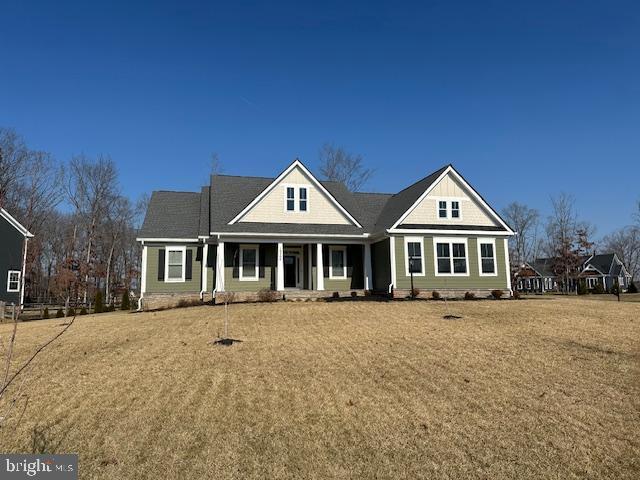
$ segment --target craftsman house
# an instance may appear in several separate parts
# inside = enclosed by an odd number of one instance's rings
[[[483,296],[496,288],[510,292],[510,282],[507,240],[514,232],[451,165],[445,166],[396,194],[352,193],[340,182],[319,180],[297,159],[275,178],[217,175],[199,192],[156,191],[152,195],[138,239],[143,247],[142,261],[141,308],[154,308],[174,304],[183,299],[209,300],[232,291],[236,300],[256,299],[261,292],[272,291],[285,298],[356,295],[374,292],[403,296],[409,295],[411,283],[426,296],[435,290],[445,295],[463,295],[467,290]]]
[[[0,302],[22,306],[24,302],[24,283],[25,263],[28,240],[34,236],[3,208],[0,208]]]
[[[622,262],[614,252],[605,254],[595,254],[583,257],[579,265],[569,276],[569,291],[576,291],[578,284],[582,281],[587,291],[596,291],[600,286],[602,291],[611,292],[617,284],[622,291],[626,291],[631,283],[632,277]],[[541,293],[560,290],[564,279],[554,273],[554,258],[538,258],[521,266],[516,275],[517,289],[524,292]]]

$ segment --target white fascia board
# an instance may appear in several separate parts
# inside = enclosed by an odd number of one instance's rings
[[[386,233],[393,234],[426,234],[449,235],[474,235],[494,237],[507,237],[515,234],[511,232],[495,231],[473,230],[448,230],[426,229],[399,229],[388,229]]]
[[[328,197],[331,202],[350,220],[358,227],[362,229],[362,226],[333,196],[297,158],[290,166],[286,169],[267,187],[248,205],[228,223],[230,225],[235,224],[277,185],[283,178],[295,168],[300,168],[312,181],[317,188]]]
[[[422,194],[414,203],[392,226],[390,230],[396,229],[404,220],[426,197],[445,176],[450,173],[454,175],[455,177],[472,195],[490,214],[497,222],[505,228],[510,235],[514,235],[515,233],[482,198],[472,186],[467,183],[464,179],[455,169],[451,164],[445,170]]]
[[[305,234],[283,233],[270,233],[248,232],[211,232],[211,235],[228,236],[238,236],[261,237],[276,237],[274,238],[283,237],[308,238],[359,238],[364,239],[369,237],[369,233],[357,234]]]
[[[165,242],[170,243],[185,242],[198,243],[200,239],[196,238],[159,238],[143,237],[139,237],[135,240],[142,243],[147,242]]]
[[[280,242],[291,243],[295,242],[304,243],[314,243],[318,242],[323,243],[346,243],[361,244],[368,241],[368,235],[324,235],[308,234],[304,235],[298,234],[274,234],[238,233],[229,233],[221,232],[216,234],[222,241],[262,243],[275,243]]]
[[[28,238],[32,238],[35,236],[31,233],[23,226],[11,215],[3,208],[0,208],[0,215],[4,218],[17,230],[24,236]]]

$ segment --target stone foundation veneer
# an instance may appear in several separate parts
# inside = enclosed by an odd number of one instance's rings
[[[481,299],[491,297],[491,292],[497,289],[423,289],[417,288],[420,292],[416,298],[422,298],[431,299],[433,291],[437,291],[440,295],[440,298],[455,298],[459,299],[464,298],[466,292],[473,293],[477,299]],[[393,289],[393,298],[398,299],[406,298],[410,296],[410,289]],[[504,293],[503,298],[510,298],[510,291],[505,289],[501,289]]]

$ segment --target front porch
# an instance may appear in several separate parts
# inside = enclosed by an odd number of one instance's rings
[[[265,295],[265,291],[278,292],[271,294],[277,298],[294,299],[321,298],[335,296],[363,295],[372,288],[371,257],[369,244],[337,240],[332,242],[270,241],[258,238],[227,241],[220,239],[216,244],[207,246],[215,249],[215,266],[212,264],[212,289],[205,287],[204,291],[211,291],[213,298],[219,300],[224,294],[233,293],[234,301],[245,301],[260,300],[259,294]]]

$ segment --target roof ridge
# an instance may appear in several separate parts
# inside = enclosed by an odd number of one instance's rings
[[[201,195],[201,191],[196,192],[192,191],[188,191],[168,190],[153,190],[152,193],[187,193],[192,194]]]
[[[443,171],[447,168],[453,165],[450,163],[444,166],[443,166],[418,180],[411,184],[394,194],[392,195],[394,196],[398,195],[419,183],[425,180],[438,172]]]
[[[257,176],[241,175],[216,174],[213,174],[210,176],[215,177],[223,177],[240,178],[261,179],[271,180],[275,180],[276,177]]]

